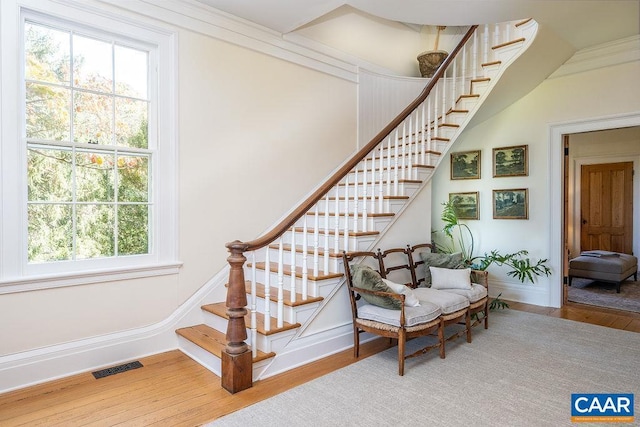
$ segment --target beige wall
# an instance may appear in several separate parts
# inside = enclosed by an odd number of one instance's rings
[[[481,254],[497,248],[504,253],[526,248],[534,259],[547,258],[551,254],[549,229],[552,223],[556,223],[562,219],[551,213],[550,188],[554,185],[560,186],[562,182],[550,182],[551,170],[551,151],[560,149],[552,145],[550,127],[559,123],[570,123],[640,111],[640,86],[636,84],[640,69],[640,62],[633,62],[547,80],[527,95],[490,119],[464,132],[451,151],[482,150],[482,177],[478,180],[450,181],[449,155],[443,160],[445,165],[437,170],[433,183],[432,213],[434,221],[433,229],[441,229],[441,202],[447,200],[449,192],[480,191],[480,221],[466,221],[476,237],[476,253]],[[529,145],[529,176],[492,178],[492,148],[523,144]],[[492,219],[492,189],[529,188],[529,220]],[[505,270],[491,267],[491,278],[510,288],[514,298],[526,298],[525,294],[534,293],[543,300],[558,283],[550,283],[550,279],[542,278],[534,286],[522,285],[505,275]],[[557,272],[562,268],[556,264],[551,266]]]
[[[179,195],[179,258],[184,264],[177,276],[164,276],[4,295],[0,295],[0,310],[3,327],[0,333],[0,355],[4,355],[142,327],[166,319],[187,299],[225,266],[227,254],[224,244],[234,239],[251,240],[271,226],[317,185],[356,148],[356,84],[190,31],[180,31],[178,37],[178,81]]]

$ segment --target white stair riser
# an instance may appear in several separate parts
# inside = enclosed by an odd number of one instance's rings
[[[255,343],[251,342],[251,332],[250,325],[246,324],[247,342],[251,347],[255,346],[258,350],[266,353],[271,352],[277,352],[283,348],[290,340],[292,336],[296,333],[295,329],[289,330],[268,335],[257,334]],[[228,320],[224,318],[205,312],[204,320],[206,325],[224,333],[226,331]]]
[[[217,375],[221,377],[221,359],[188,340],[182,337],[179,337],[179,342],[178,346],[181,351],[186,354],[207,369]],[[268,359],[253,364],[252,372],[254,381],[259,378],[262,373],[272,360]]]
[[[456,108],[464,110],[472,110],[478,102],[479,98],[477,97],[473,97],[471,98],[461,98],[457,103]]]
[[[420,183],[414,182],[403,182],[399,180],[414,180],[415,172],[411,173],[406,170],[403,178],[402,171],[398,171],[398,189],[401,194],[407,195],[411,195],[420,188]],[[370,201],[372,195],[379,196],[380,190],[380,184],[378,180],[374,183],[369,181],[366,185],[360,181],[357,186],[357,193],[360,200],[364,200],[365,198]],[[354,198],[356,189],[352,183],[350,183],[349,190],[349,196]],[[319,209],[322,213],[324,210],[325,202],[324,200],[319,203]],[[385,192],[387,185],[387,181],[385,178],[382,184],[383,193]],[[343,198],[344,190],[344,186],[339,186],[339,193]],[[390,182],[390,186],[393,190],[395,180],[394,182],[393,178]]]
[[[392,220],[393,216],[381,217],[374,217],[367,215],[366,231],[371,231],[375,230],[380,231]],[[351,228],[352,228],[354,220],[353,214],[347,217],[343,215],[338,217],[338,229],[343,231],[345,220],[346,220]],[[314,215],[307,215],[306,220],[308,229],[314,228],[316,220],[315,221]],[[328,230],[335,230],[336,222],[336,216],[330,215],[328,222]],[[358,218],[358,230],[363,230],[363,213],[362,209],[359,209]],[[321,215],[318,220],[319,230],[325,230],[325,217]],[[308,246],[313,247],[313,233],[308,233]],[[320,247],[324,247],[324,237],[319,235],[319,243]],[[367,212],[370,214],[372,210],[370,200],[367,203]],[[379,201],[376,197],[375,204],[375,211],[378,211],[379,205]],[[329,238],[330,244],[329,248],[333,248],[332,240],[334,239],[332,234]],[[299,246],[302,242],[295,241]]]
[[[356,250],[356,248],[361,248],[375,239],[377,235],[355,236],[350,236],[348,239],[348,246],[349,250]],[[400,202],[406,202],[403,198],[402,200],[396,200],[386,201],[385,203],[393,211],[398,212],[402,205]],[[291,232],[287,232],[282,236],[283,244],[292,244]],[[303,233],[297,230],[295,238],[295,244],[300,245],[303,240]],[[334,230],[330,230],[329,239],[331,249],[333,249],[335,239]],[[340,250],[344,250],[344,236],[341,234],[343,230],[341,230],[337,240],[340,242]],[[319,245],[323,247],[324,238],[324,234],[319,232]],[[313,238],[312,234],[308,234],[308,244],[313,245]],[[264,255],[258,253],[257,256],[264,258]],[[277,260],[271,259],[271,263]],[[361,251],[365,249],[357,249]],[[256,260],[260,261],[263,259],[258,259]]]
[[[508,61],[516,55],[521,49],[523,43],[515,43],[498,49],[494,49],[495,60],[503,61],[503,63]]]
[[[490,85],[490,81],[482,80],[483,81],[475,82],[473,83],[471,93],[481,95],[481,96],[485,94]]]
[[[393,182],[396,175],[396,166],[393,162],[390,169],[385,163],[383,171],[376,170],[373,177],[370,171],[366,174],[366,182],[374,181],[378,183],[382,180],[386,184],[387,181]],[[405,168],[404,179],[419,180],[424,181],[431,176],[433,169],[424,167],[412,166],[410,173],[406,164]],[[352,184],[356,182],[360,183],[365,182],[365,175],[362,170],[358,170],[357,180],[354,172],[349,173],[349,183]],[[425,155],[425,163],[429,166],[435,166],[440,157],[439,155],[431,153]],[[402,164],[399,164],[397,173],[398,179],[403,179]],[[339,186],[339,191],[338,196],[343,198],[344,192],[344,186]],[[335,189],[330,192],[330,200],[335,199]],[[319,206],[325,206],[323,200]],[[354,191],[350,190],[350,196],[352,196]]]
[[[221,359],[213,354],[187,339],[178,335],[178,348],[183,352],[210,371],[219,376],[221,376]]]
[[[448,121],[459,125],[465,120],[468,113],[453,112],[448,114]]]
[[[320,302],[314,302],[293,307],[285,305],[283,307],[284,321],[288,323],[299,323],[303,324],[311,315],[315,309],[319,306]],[[265,302],[264,298],[257,298],[256,303],[256,310],[260,313],[265,313]],[[270,300],[269,308],[272,318],[277,312],[277,301]],[[277,289],[271,289],[272,297],[277,296]],[[286,290],[290,290],[290,284],[285,285]],[[297,291],[301,292],[301,287],[297,286]]]

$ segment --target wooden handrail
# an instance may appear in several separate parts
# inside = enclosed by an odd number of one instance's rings
[[[228,321],[226,335],[227,344],[221,359],[221,384],[227,391],[234,393],[244,390],[252,386],[252,363],[251,352],[245,341],[247,337],[245,319],[247,302],[243,266],[246,260],[244,252],[257,250],[270,244],[285,233],[353,169],[380,143],[412,113],[427,97],[460,51],[476,30],[477,26],[472,26],[449,56],[445,60],[418,97],[410,104],[390,123],[362,148],[291,213],[267,233],[254,240],[247,242],[236,240],[225,245],[231,254],[228,259],[230,270],[226,302]]]
[[[437,82],[442,76],[463,46],[470,39],[477,27],[475,24],[467,32],[461,41],[443,63],[417,98],[410,104],[392,121],[384,128],[368,143],[364,146],[346,163],[337,171],[320,187],[277,225],[264,235],[254,240],[248,242],[234,241],[226,244],[226,248],[247,251],[257,250],[271,243],[287,231],[303,216],[319,201],[325,196],[327,192],[337,184],[385,138],[392,131],[406,119],[427,97]]]

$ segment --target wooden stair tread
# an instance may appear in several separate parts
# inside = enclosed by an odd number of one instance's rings
[[[412,167],[415,168],[434,168],[434,166],[433,165],[413,164]],[[441,153],[433,151],[430,152],[430,154],[433,154],[440,155]],[[384,171],[388,169],[390,169],[386,166],[383,166],[382,170]],[[380,167],[376,167],[374,171],[380,171],[381,169]],[[363,169],[357,169],[358,173],[363,173]],[[401,165],[398,169],[402,169]],[[353,173],[354,171],[353,170],[349,173]],[[393,169],[393,166],[390,168]],[[432,140],[434,139],[436,138],[432,138]],[[405,166],[406,170],[407,166]]]
[[[258,333],[267,336],[285,331],[299,328],[302,324],[298,323],[290,323],[284,322],[282,327],[277,327],[277,319],[272,317],[270,319],[270,330],[266,332],[265,327],[264,316],[256,316],[257,323],[256,328]],[[226,302],[220,302],[218,303],[208,304],[201,307],[204,310],[210,313],[221,317],[228,320]],[[251,315],[249,311],[244,317],[246,327],[249,328],[251,324]]]
[[[486,67],[495,65],[499,65],[503,62],[499,60],[495,60],[497,61],[486,62],[488,63],[482,63],[481,65],[482,67]]]
[[[226,346],[226,338],[225,334],[201,323],[200,325],[191,326],[178,329],[176,333],[214,355],[220,358]],[[254,363],[276,356],[274,352],[266,353],[258,350],[257,356],[252,359]]]
[[[288,290],[283,290],[283,304],[292,307],[296,307],[308,304],[319,302],[325,298],[321,297],[308,297],[304,301],[301,293],[296,292],[296,301],[291,303],[291,292]],[[256,295],[259,297],[264,298],[265,294],[265,285],[261,283],[256,283]],[[270,292],[270,301],[277,302],[277,288],[272,286]],[[247,294],[251,294],[251,281],[246,281],[245,286]]]
[[[365,236],[378,235],[380,231],[361,231],[357,232],[349,231],[348,235],[352,237],[360,237]],[[409,199],[409,196],[384,196],[384,200],[385,199],[395,200],[393,199],[404,200]],[[304,232],[304,229],[301,227],[296,227],[293,229],[297,232]],[[335,230],[331,229],[327,231],[329,235],[335,235]],[[307,233],[314,233],[315,229],[311,228],[307,228]],[[326,230],[318,230],[318,233],[324,235]],[[339,230],[338,234],[344,236],[344,230]]]
[[[329,257],[334,258],[341,258],[343,253],[337,253],[331,249],[329,251]],[[296,253],[303,253],[303,245],[296,245],[295,250]],[[314,255],[316,250],[312,247],[308,247],[306,252],[310,255]],[[292,248],[290,244],[283,244],[283,250],[290,252]],[[275,249],[275,250],[279,249],[279,244],[268,245],[270,249]],[[320,247],[318,249],[320,257],[324,255],[324,248]]]
[[[422,183],[422,180],[403,179],[399,179],[398,182],[401,183],[414,183],[418,184]],[[369,181],[365,184],[371,185],[372,184],[379,184],[379,180],[374,182]],[[341,187],[347,186],[346,185],[346,183],[342,182],[337,185]],[[386,186],[387,181],[383,181],[383,185],[384,183]],[[352,184],[354,183],[349,183],[350,186],[354,185]],[[360,186],[364,183],[359,183]]]
[[[523,42],[525,41],[525,38],[523,37],[521,38],[515,39],[511,41],[503,43],[497,45],[492,47],[492,49],[499,49],[508,46]]]
[[[395,213],[391,212],[387,212],[385,213],[368,213],[367,217],[391,217],[395,216]],[[323,216],[324,218],[325,213],[323,212],[318,212],[318,216],[319,216],[321,220]],[[337,216],[344,217],[346,213],[338,213]],[[313,212],[308,212],[307,215],[313,216],[316,214]],[[336,213],[331,213],[330,211],[329,216],[331,217],[336,216]],[[347,216],[350,217],[354,217],[353,213],[348,213]],[[423,181],[415,180],[416,183],[419,182],[421,183]],[[331,199],[335,201],[335,198]],[[411,181],[413,180],[409,180],[407,181]],[[311,249],[308,250],[311,251]]]
[[[342,277],[344,273],[337,273],[327,272],[329,273],[319,272],[318,276],[313,276],[313,269],[307,269],[307,276],[308,280],[316,281],[337,278]],[[291,265],[283,265],[283,274],[287,276],[291,275]],[[274,273],[278,273],[278,264],[275,262],[271,262],[269,270]],[[295,274],[297,278],[302,278],[303,273],[302,267],[296,266]],[[265,270],[265,262],[256,262],[256,268],[263,270]],[[252,264],[248,264],[249,266]]]
[[[515,27],[518,27],[524,25],[533,20],[533,18],[529,18],[515,24]]]

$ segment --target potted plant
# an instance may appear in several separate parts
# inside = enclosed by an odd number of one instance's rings
[[[507,275],[516,278],[521,282],[534,282],[536,276],[549,276],[552,272],[547,265],[548,259],[541,259],[534,263],[528,256],[528,251],[523,249],[513,253],[503,254],[496,250],[480,255],[474,255],[474,236],[469,227],[459,219],[452,201],[444,202],[441,218],[445,225],[442,230],[446,241],[436,241],[436,247],[438,251],[446,253],[462,252],[464,263],[475,270],[486,270],[490,265],[505,266],[509,268]],[[500,294],[491,302],[491,308],[508,308],[507,304],[499,299]]]
[[[431,78],[442,64],[448,55],[448,52],[442,50],[438,50],[440,32],[444,30],[447,26],[438,26],[433,50],[425,51],[418,55],[417,59],[422,77],[426,77]]]

